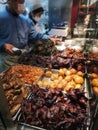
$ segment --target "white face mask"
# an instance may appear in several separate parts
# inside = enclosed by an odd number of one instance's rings
[[[40,20],[40,17],[36,16],[32,18],[37,22]]]
[[[25,8],[24,4],[18,4],[17,7],[17,14],[21,14],[24,13],[25,9]]]

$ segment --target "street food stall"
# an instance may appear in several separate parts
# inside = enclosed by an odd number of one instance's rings
[[[81,0],[77,2],[74,0],[60,0],[62,1],[56,0],[53,1],[49,0],[45,1],[41,0],[39,1],[44,5],[46,9],[43,15],[42,20],[48,24],[48,34],[53,36],[55,38],[60,38],[62,41],[56,41],[55,43],[49,40],[39,40],[32,46],[30,51],[28,54],[21,49],[21,55],[18,61],[18,64],[13,65],[6,70],[0,74],[0,118],[2,126],[5,130],[69,130],[96,130],[97,123],[96,125],[98,106],[98,1],[94,0]],[[31,0],[25,1],[26,7],[30,8]],[[0,3],[1,3],[0,8],[5,5],[7,1],[1,0]],[[44,16],[48,15],[47,20]]]

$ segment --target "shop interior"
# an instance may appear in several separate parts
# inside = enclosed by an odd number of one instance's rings
[[[44,11],[39,22],[44,32],[48,35],[56,39],[60,39],[54,43],[49,40],[41,40],[32,45],[28,54],[24,50],[20,49],[21,55],[17,64],[10,66],[8,70],[6,70],[0,74],[0,130],[97,130],[98,128],[98,64],[98,0],[34,0],[25,0],[25,7],[27,11],[27,15],[31,8],[32,3],[36,2],[40,2],[44,9]],[[5,7],[8,1],[9,0],[0,0],[0,11],[2,11]]]

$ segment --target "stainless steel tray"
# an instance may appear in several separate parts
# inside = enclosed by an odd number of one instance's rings
[[[94,119],[96,115],[98,108],[98,97],[95,95],[94,95],[91,84],[90,85],[90,80],[88,76],[88,74],[84,74],[84,84],[85,88],[83,89],[85,89],[85,93],[88,100],[87,104],[87,108],[86,112],[87,110],[89,117],[88,115],[88,119],[86,123],[87,125],[87,127],[83,128],[77,128],[77,130],[91,130],[92,127],[94,123]],[[32,129],[33,128],[36,130],[36,129],[39,130],[45,130],[45,129],[31,125],[24,123],[20,121],[19,121],[21,117],[21,110],[18,116],[18,121],[19,125],[23,125],[26,129],[28,127]],[[55,73],[58,73],[58,70],[55,69],[51,70]],[[42,80],[43,79],[45,75],[43,74],[41,78],[38,80]],[[46,68],[45,71],[50,69]],[[49,80],[46,76],[45,78],[48,80]],[[92,107],[92,103],[94,102],[94,104]],[[94,96],[94,100],[93,98]]]
[[[77,130],[89,130],[90,125],[91,126],[91,118],[90,117],[91,117],[91,113],[90,113],[90,104],[89,104],[89,99],[87,104],[87,107],[86,110],[88,112],[88,119],[86,117],[85,122],[86,122],[86,126],[84,126],[80,128],[79,127],[77,127]],[[23,125],[24,129],[29,128],[31,130],[31,129],[34,129],[34,130],[47,130],[33,125],[29,125],[29,124],[20,121],[21,119],[20,119],[21,118],[21,110],[20,113],[18,114],[18,119],[17,119],[17,122],[22,127]],[[70,130],[70,129],[67,129],[67,130]],[[87,120],[86,119],[87,119]],[[48,129],[47,129],[48,130]]]

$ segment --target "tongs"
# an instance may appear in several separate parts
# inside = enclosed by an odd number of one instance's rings
[[[90,78],[88,72],[87,68],[87,64],[89,61],[88,62],[86,58],[85,65],[85,72],[84,76],[85,78],[85,83],[84,81],[86,88],[87,94],[87,98],[90,99],[94,98],[93,97],[93,92]]]

